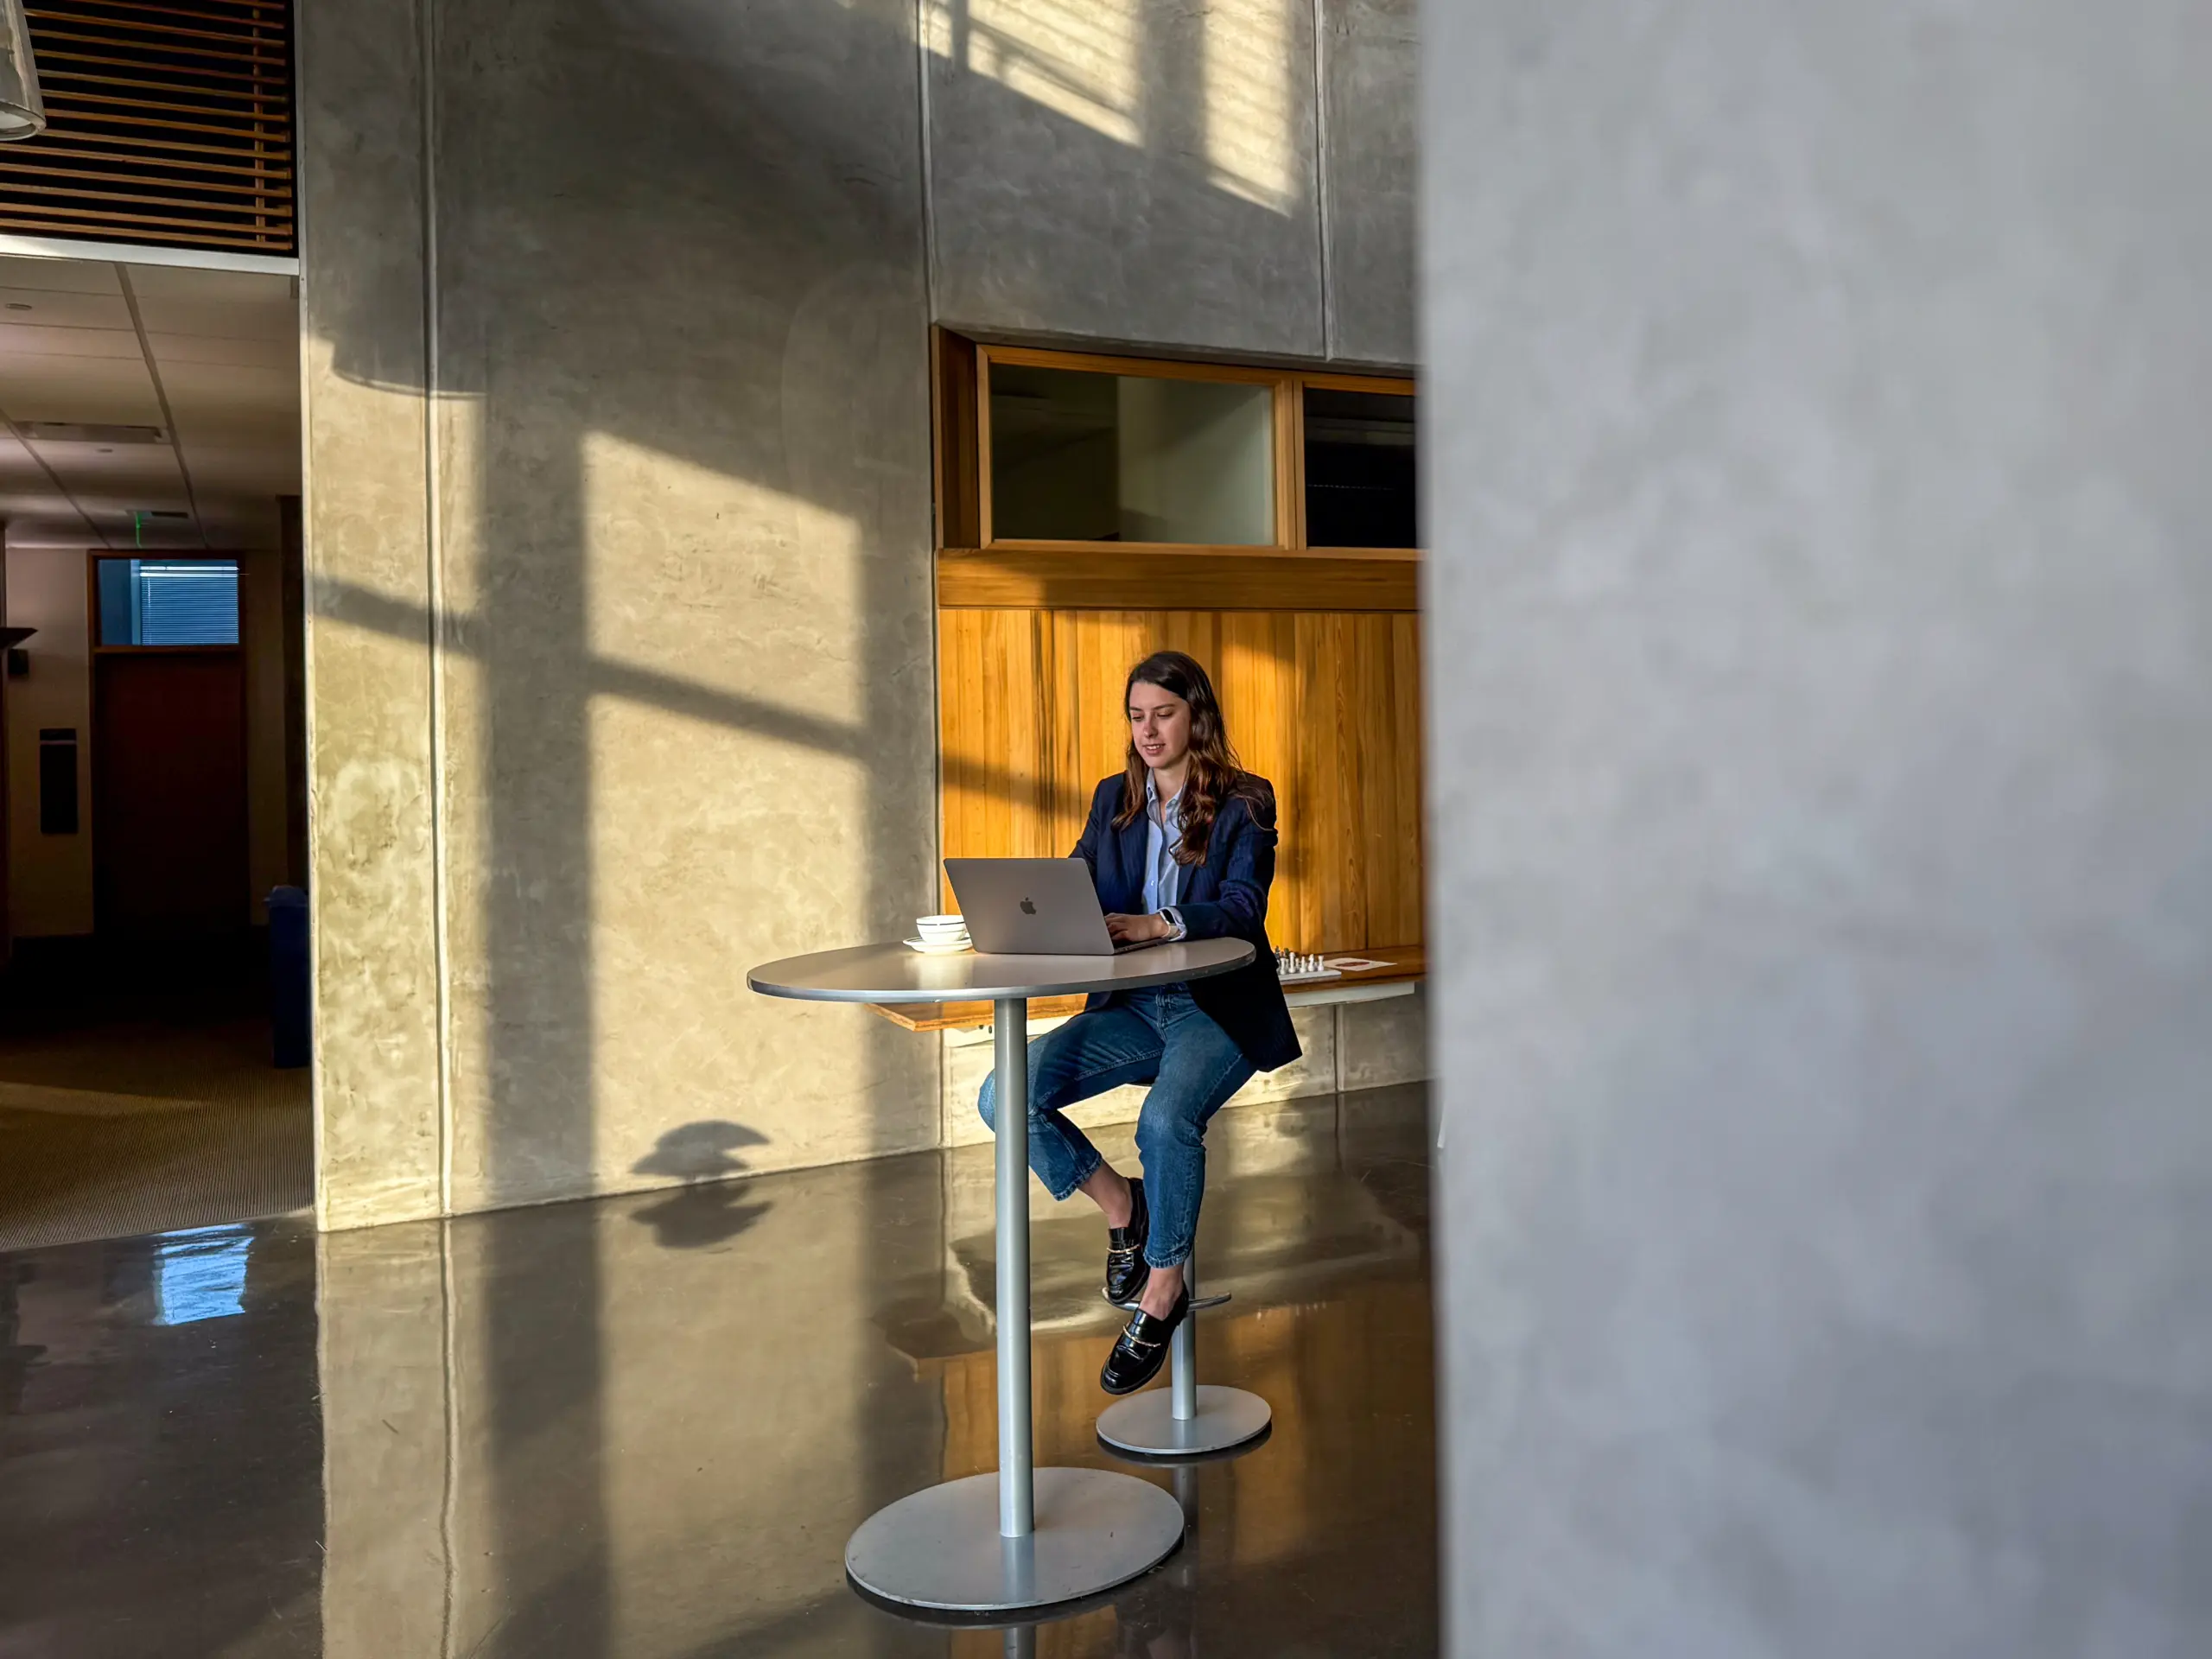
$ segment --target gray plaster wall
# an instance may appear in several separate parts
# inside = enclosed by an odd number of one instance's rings
[[[1426,306],[1434,552],[1429,582],[1433,917],[1443,1140],[1439,1179],[1452,1650],[1471,1656],[2183,1656],[2212,1635],[2212,580],[2202,434],[2212,421],[2209,35],[2183,0],[1862,6],[1492,0],[1426,12]]]
[[[1037,334],[1206,351],[1408,365],[1414,362],[1415,51],[1408,0],[952,0],[925,7],[925,63],[933,298],[939,320],[993,334]]]

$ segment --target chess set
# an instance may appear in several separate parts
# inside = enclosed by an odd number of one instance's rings
[[[1389,962],[1357,957],[1331,957],[1278,949],[1276,955],[1279,981],[1285,985],[1320,982],[1339,978],[1349,973],[1359,973],[1390,967]]]

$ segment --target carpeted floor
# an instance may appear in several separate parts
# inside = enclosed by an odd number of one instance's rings
[[[11,995],[0,1015],[0,1251],[267,1217],[312,1205],[313,1131],[307,1071],[273,1068],[259,976],[251,964],[207,975],[181,992],[78,969],[71,984],[39,959],[16,964],[0,989]]]

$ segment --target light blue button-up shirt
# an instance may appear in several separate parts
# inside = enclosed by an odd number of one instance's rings
[[[1172,856],[1181,842],[1179,811],[1180,791],[1168,800],[1163,813],[1160,806],[1155,779],[1148,771],[1146,781],[1147,853],[1144,902],[1147,913],[1157,914],[1171,909],[1179,899],[1182,868]],[[1170,919],[1180,932],[1180,918],[1171,916]]]

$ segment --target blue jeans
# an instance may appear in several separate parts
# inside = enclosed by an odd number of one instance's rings
[[[1205,1124],[1255,1071],[1219,1025],[1196,1007],[1182,986],[1120,995],[1105,1007],[1079,1015],[1027,1046],[1030,1166],[1057,1201],[1071,1196],[1103,1162],[1099,1152],[1060,1109],[1128,1083],[1153,1083],[1140,1115],[1135,1136],[1143,1168],[1149,1220],[1145,1259],[1152,1268],[1180,1267],[1191,1255],[1204,1191]],[[985,1122],[995,1127],[995,1078],[984,1082],[978,1106]]]

